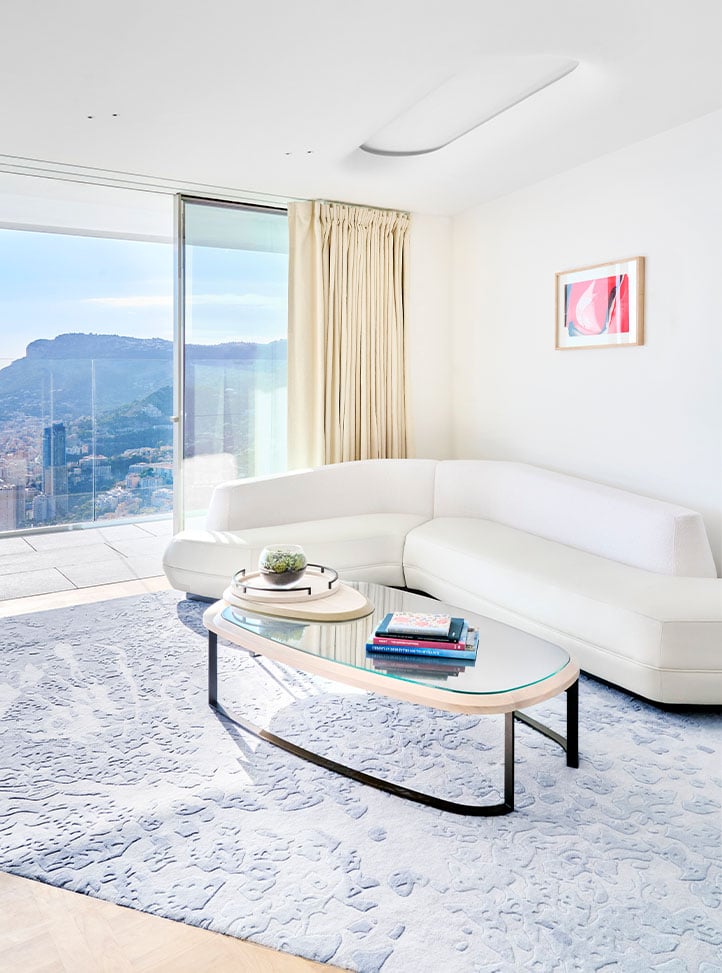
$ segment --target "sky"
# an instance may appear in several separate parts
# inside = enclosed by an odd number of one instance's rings
[[[164,243],[17,230],[0,229],[0,368],[23,356],[28,342],[69,332],[117,334],[141,338],[158,337],[173,340],[173,245]],[[231,340],[267,341],[286,336],[287,254],[193,246],[187,256],[188,288],[191,304],[187,312],[187,342],[213,344]]]

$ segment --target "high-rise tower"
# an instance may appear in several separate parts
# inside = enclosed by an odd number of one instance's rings
[[[68,477],[66,451],[66,430],[63,422],[56,422],[45,428],[43,434],[43,491],[47,497],[53,498],[54,516],[65,516],[68,512]]]

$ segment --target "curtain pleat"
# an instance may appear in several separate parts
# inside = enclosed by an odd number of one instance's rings
[[[289,296],[289,464],[291,468],[369,458],[408,456],[406,365],[406,335],[404,319],[404,272],[409,224],[408,214],[330,203],[306,202],[289,205],[290,241]]]

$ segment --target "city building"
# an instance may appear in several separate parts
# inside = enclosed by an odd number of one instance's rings
[[[43,461],[43,491],[50,501],[48,509],[50,520],[68,515],[68,472],[66,450],[66,430],[64,422],[55,422],[50,426],[44,428],[43,435],[42,455]]]
[[[24,526],[25,516],[25,491],[23,486],[6,483],[0,480],[0,530],[16,530]]]
[[[37,526],[46,524],[53,520],[55,511],[54,503],[45,493],[38,493],[33,497],[31,506],[32,516],[32,523]]]
[[[0,479],[7,484],[13,484],[22,486],[26,486],[29,474],[29,467],[27,453],[19,452],[13,452],[9,450],[4,455],[0,455]]]

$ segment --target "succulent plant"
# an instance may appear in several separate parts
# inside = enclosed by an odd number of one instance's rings
[[[301,576],[307,567],[307,559],[302,549],[296,545],[277,545],[264,548],[259,559],[259,568],[261,572],[270,575],[286,575]]]

